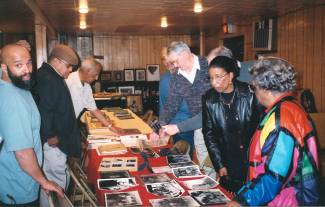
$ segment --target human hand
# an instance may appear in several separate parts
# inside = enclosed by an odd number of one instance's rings
[[[169,135],[174,135],[178,133],[179,131],[178,127],[176,126],[178,125],[172,124],[168,125],[162,126],[163,131]]]
[[[61,197],[63,198],[64,196],[64,192],[62,188],[56,183],[55,182],[46,180],[42,185],[41,183],[41,188],[48,194],[50,191],[55,192]]]
[[[47,139],[47,141],[48,145],[52,147],[56,147],[58,145],[59,141],[59,140],[57,136],[50,138]]]
[[[223,168],[220,168],[218,174],[219,174],[219,178],[220,177],[228,175],[227,169],[225,167],[221,167]]]

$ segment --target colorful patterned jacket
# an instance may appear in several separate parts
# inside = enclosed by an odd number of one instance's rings
[[[248,183],[241,188],[236,196],[235,200],[243,205],[261,206],[259,205],[282,206],[317,205],[319,200],[318,167],[318,156],[316,136],[309,117],[302,108],[290,94],[285,94],[272,106],[268,110],[263,120],[259,125],[252,139],[249,151],[249,162],[250,162]]]

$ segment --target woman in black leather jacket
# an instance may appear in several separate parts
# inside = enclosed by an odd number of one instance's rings
[[[202,129],[206,146],[215,169],[218,173],[221,179],[221,184],[228,190],[235,193],[245,180],[247,175],[248,163],[247,153],[251,137],[255,130],[259,120],[259,109],[255,95],[250,89],[248,84],[235,79],[239,76],[239,69],[235,60],[224,56],[218,56],[212,60],[209,66],[209,75],[212,88],[206,92],[202,100],[202,113],[203,125]]]

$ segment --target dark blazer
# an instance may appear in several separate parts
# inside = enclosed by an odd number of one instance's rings
[[[261,111],[254,94],[249,89],[248,84],[239,81],[235,81],[235,87],[237,91],[232,106],[234,108],[235,114],[237,120],[235,125],[229,126],[230,123],[226,120],[230,114],[226,114],[226,105],[220,100],[220,94],[213,88],[207,91],[203,97],[202,106],[202,113],[203,125],[202,130],[204,138],[210,157],[215,169],[218,171],[221,167],[226,167],[231,177],[244,181],[247,173],[248,163],[247,153],[251,137],[255,130],[259,121]]]
[[[75,157],[80,157],[81,152],[80,139],[80,131],[75,115],[72,101],[70,93],[64,79],[56,72],[52,66],[44,62],[36,73],[36,79],[35,84],[32,90],[34,98],[40,112],[41,118],[41,138],[43,143],[47,142],[47,139],[56,136],[59,138],[59,149],[67,155]]]

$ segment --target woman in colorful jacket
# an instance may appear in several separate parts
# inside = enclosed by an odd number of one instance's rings
[[[262,205],[281,206],[317,205],[319,200],[319,185],[317,177],[319,169],[317,147],[315,133],[308,115],[293,97],[292,94],[296,86],[295,73],[293,67],[286,61],[280,58],[268,57],[260,60],[251,68],[250,72],[253,77],[253,84],[256,96],[260,103],[267,108],[265,117],[259,125],[251,141],[249,152],[249,181],[239,191],[233,202],[229,203],[230,207],[236,204],[258,206]]]

